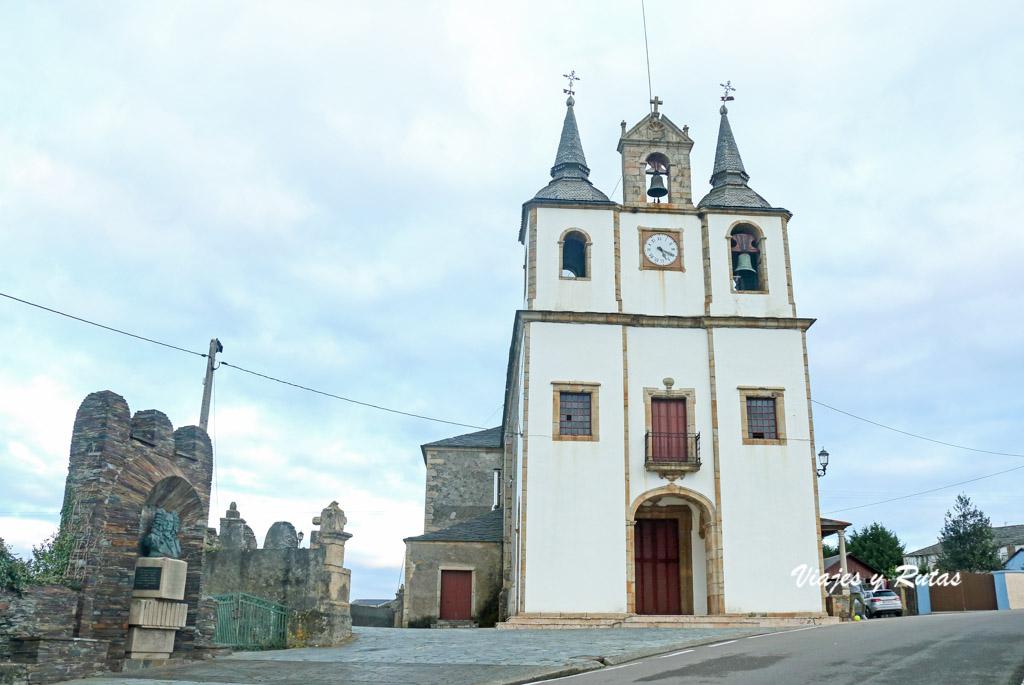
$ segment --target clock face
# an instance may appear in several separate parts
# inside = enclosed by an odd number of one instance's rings
[[[657,266],[667,266],[673,263],[678,259],[679,251],[676,241],[672,236],[664,233],[656,233],[649,236],[644,243],[643,251],[647,259],[653,264]]]

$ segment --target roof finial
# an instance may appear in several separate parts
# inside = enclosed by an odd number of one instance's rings
[[[652,113],[655,117],[659,117],[658,106],[665,103],[658,96],[654,96],[650,101],[650,103],[653,107]]]
[[[568,74],[563,74],[564,78],[568,79],[568,88],[563,89],[563,93],[568,94],[567,105],[571,107],[574,103],[573,95],[575,94],[573,89],[574,81],[578,81],[581,79],[575,75],[575,71],[573,70]]]
[[[730,95],[730,92],[735,92],[735,88],[731,86],[731,80],[727,80],[726,84],[720,84],[720,86],[724,88],[724,93],[721,97],[723,104],[720,109],[720,114],[727,114],[728,111],[724,103],[728,101],[732,101],[736,98]]]

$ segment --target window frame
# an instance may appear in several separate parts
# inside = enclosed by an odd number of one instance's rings
[[[558,258],[557,262],[558,276],[559,280],[568,281],[590,281],[592,272],[591,259],[591,250],[592,242],[589,234],[580,228],[576,227],[571,227],[563,231],[558,242]],[[584,267],[586,275],[581,277],[572,277],[563,275],[564,253],[564,247],[567,236],[572,233],[577,233],[584,237]]]
[[[746,445],[787,445],[787,438],[785,420],[784,387],[772,387],[738,386],[740,405],[740,415],[742,434],[742,443]],[[747,399],[774,399],[775,409],[776,439],[761,438],[751,438],[749,432],[749,423],[747,409]]]
[[[552,440],[564,441],[595,442],[599,440],[599,412],[598,391],[601,383],[596,383],[577,381],[568,381],[564,382],[552,382],[553,402]],[[561,434],[561,397],[561,393],[582,394],[590,394],[590,435],[583,435]]]
[[[726,244],[729,272],[730,292],[738,294],[769,294],[768,274],[766,252],[766,245],[767,239],[761,227],[750,221],[744,220],[733,223],[729,228],[726,235]],[[754,230],[750,233],[755,236],[755,244],[759,250],[758,262],[759,290],[738,290],[735,285],[732,245],[733,234],[736,228],[747,227]]]

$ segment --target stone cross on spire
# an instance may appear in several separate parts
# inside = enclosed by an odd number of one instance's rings
[[[659,116],[658,106],[665,103],[658,96],[654,96],[650,101],[650,103],[653,107],[652,111],[655,116]]]

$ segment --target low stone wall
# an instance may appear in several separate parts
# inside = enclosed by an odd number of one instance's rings
[[[74,632],[78,598],[78,593],[62,586],[36,586],[28,588],[22,593],[4,592],[0,591],[0,661],[11,659],[13,651],[12,643],[13,639],[23,637],[71,638]]]
[[[26,638],[13,638],[12,643],[12,663],[24,665],[27,683],[49,683],[84,678],[108,671],[107,657],[109,641],[83,638],[57,638],[30,637]]]
[[[278,521],[268,530],[263,550],[255,547],[255,538],[233,502],[221,521],[221,528],[216,538],[221,548],[205,552],[203,583],[205,596],[244,593],[284,605],[289,611],[288,646],[331,646],[343,643],[352,634],[349,601],[350,571],[344,568],[344,544],[352,535],[343,531],[347,518],[334,501],[312,520],[321,529],[312,531],[309,548],[299,548],[300,537],[291,523]],[[207,634],[202,640],[212,643],[212,637]],[[211,629],[209,625],[204,629],[208,634]]]
[[[0,683],[47,683],[88,677],[108,670],[109,641],[73,637],[80,594],[63,586],[36,586],[28,588],[22,593],[0,592]]]
[[[372,606],[356,604],[351,605],[351,616],[353,626],[377,627],[395,627],[395,604],[393,601],[386,604],[377,606]]]
[[[326,549],[293,548],[289,549],[222,549],[206,553],[203,586],[205,595],[231,594],[241,592],[259,597],[288,606],[290,610],[303,611],[316,608],[318,599],[317,584],[318,574],[323,571]]]

